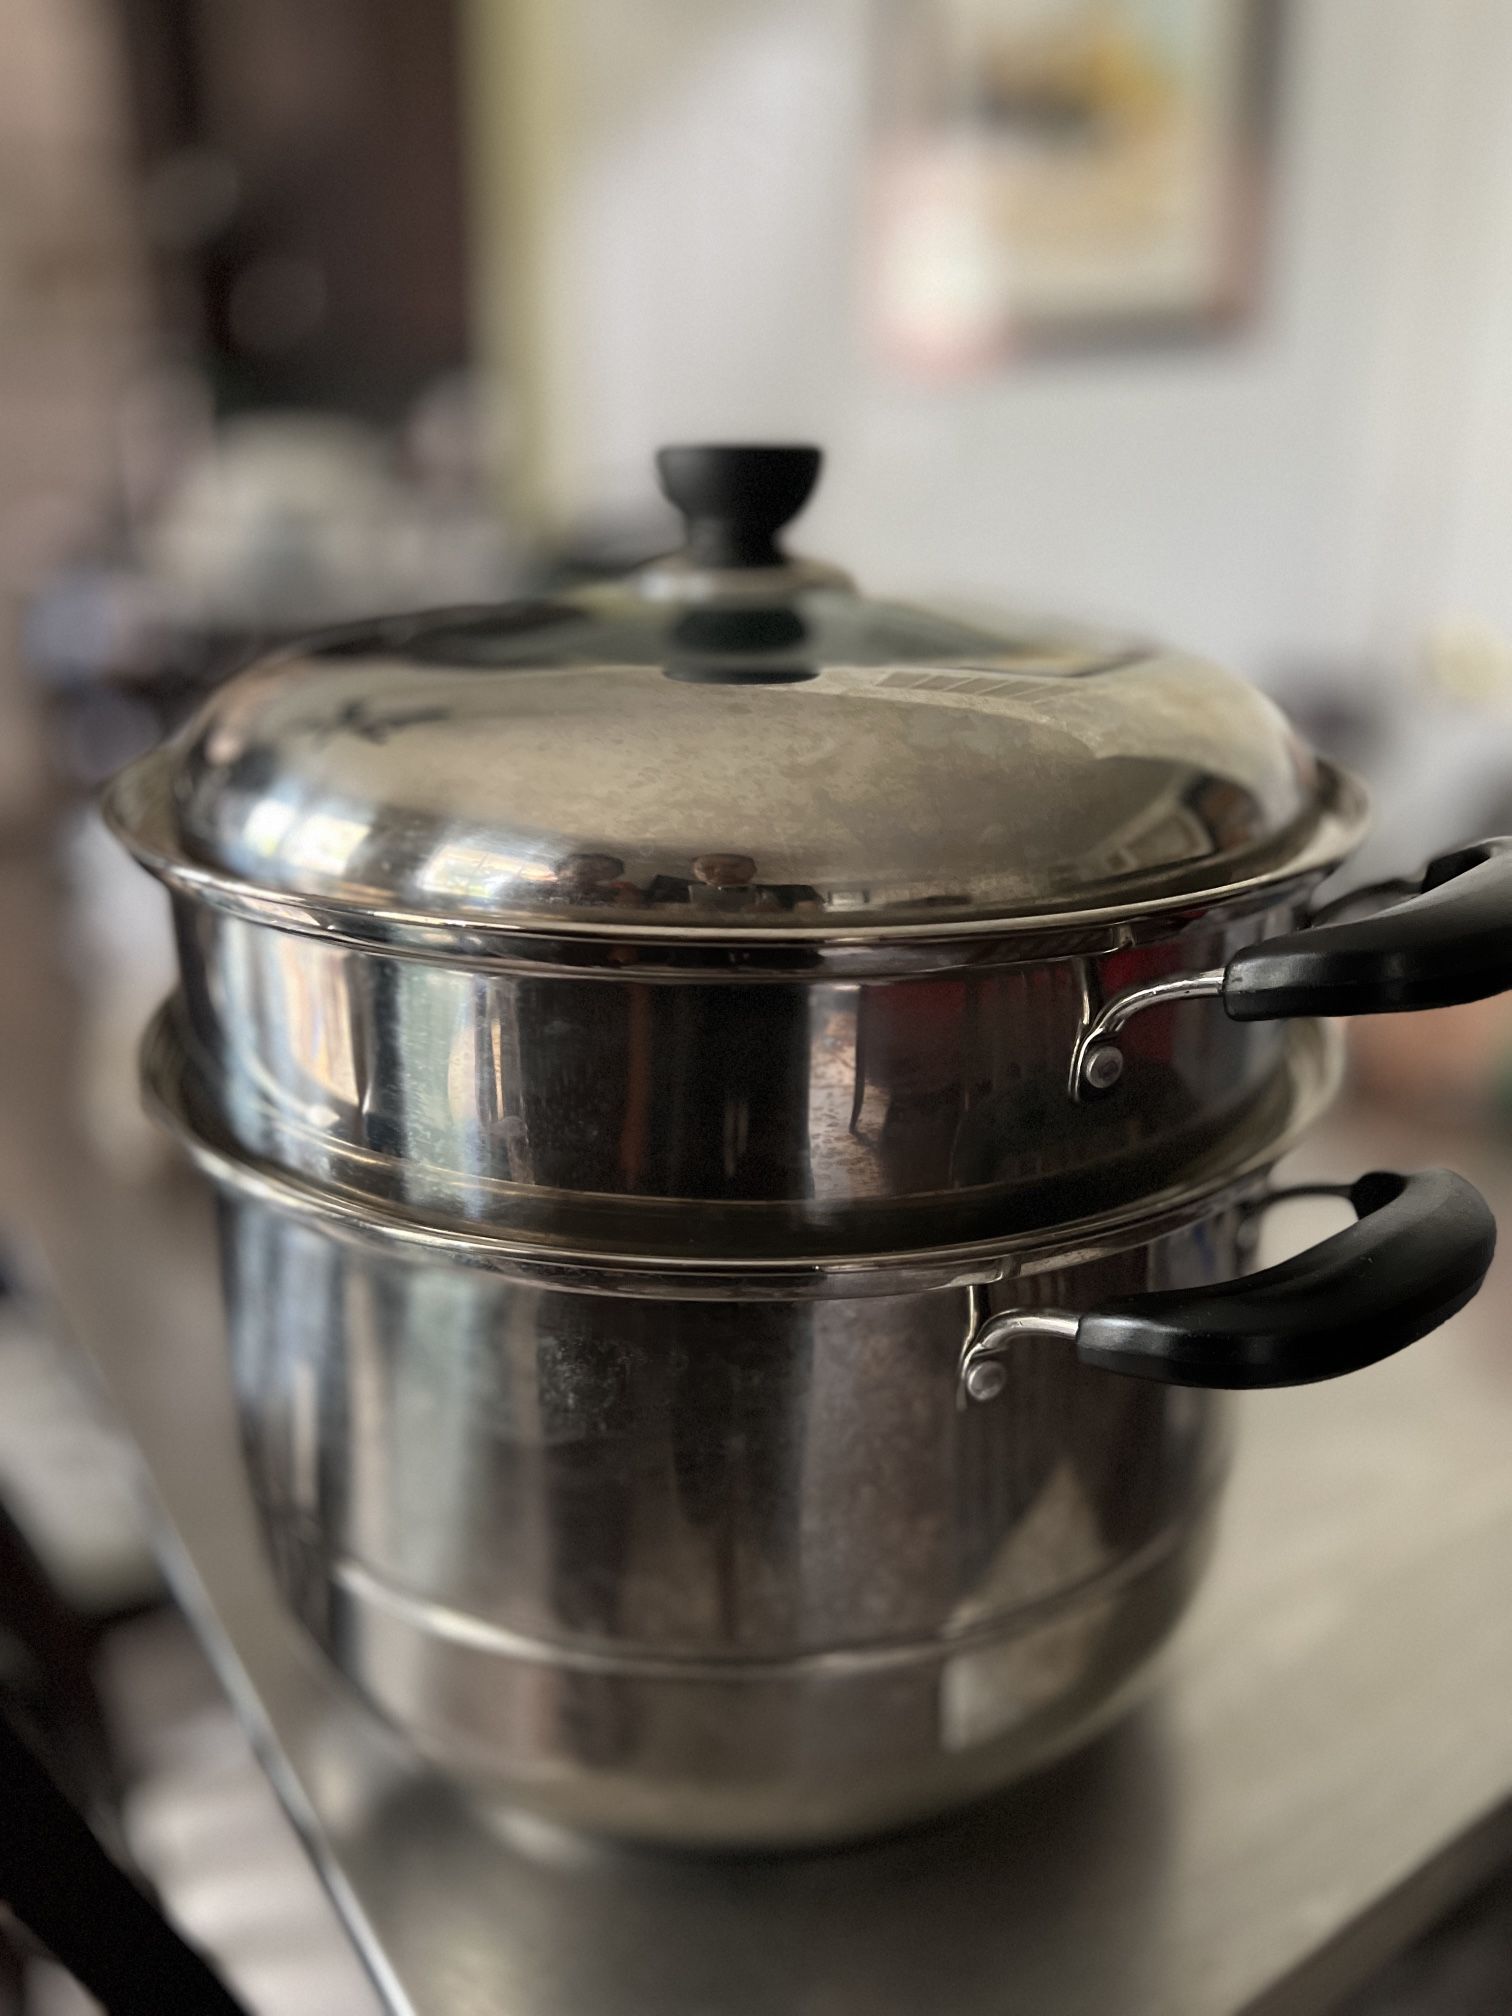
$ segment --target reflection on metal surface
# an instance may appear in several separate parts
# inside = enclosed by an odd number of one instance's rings
[[[488,1812],[428,1781],[376,1794],[351,1849],[358,1882],[414,1982],[443,1983],[436,2007],[456,2016],[529,2008],[533,2016],[576,2016],[599,2010],[633,2016],[768,2016],[803,1999],[868,2016],[918,2016],[921,2010],[1001,2011],[1005,1996],[1035,2012],[1110,2007],[1162,1950],[1176,1792],[1168,1731],[1152,1707],[1076,1759],[942,1826],[835,1855],[762,1859],[652,1855],[585,1840],[511,1810]],[[1092,1935],[1040,1944],[1033,1931],[1065,1921],[1068,1900],[1117,1893]],[[1139,2008],[1158,2006],[1165,1971]],[[957,1686],[966,1719],[971,1715],[969,1680]]]
[[[1058,1337],[1024,1337],[1007,1359],[1001,1404],[962,1411],[956,1402],[962,1296],[951,1290],[756,1302],[623,1297],[529,1284],[403,1248],[355,1247],[250,1192],[226,1188],[221,1213],[228,1318],[251,1475],[285,1597],[342,1671],[429,1755],[563,1822],[682,1840],[787,1841],[867,1832],[969,1797],[1073,1741],[1167,1632],[1193,1579],[1226,1449],[1223,1397],[1108,1377],[1084,1368]],[[1237,1267],[1247,1219],[1242,1195],[1168,1234],[987,1291],[991,1306],[1087,1306],[1109,1295],[1220,1277]],[[943,1676],[969,1646],[997,1677],[992,1735],[964,1743],[960,1715],[941,1715]],[[306,1497],[309,1396],[317,1407],[314,1506]]]
[[[1222,995],[1224,972],[1220,966],[1127,987],[1108,1001],[1092,1018],[1078,1038],[1072,1055],[1070,1090],[1074,1100],[1110,1091],[1122,1078],[1124,1059],[1113,1040],[1134,1017],[1152,1008]]]
[[[551,870],[567,936],[540,938],[511,924],[509,912],[420,914],[237,882],[179,855],[169,755],[121,781],[115,812],[146,859],[174,885],[183,983],[181,1032],[203,1088],[245,1155],[462,1225],[622,1251],[685,1251],[695,1205],[703,1250],[756,1256],[943,1245],[1046,1227],[1152,1193],[1256,1116],[1275,1095],[1285,1049],[1281,1031],[1187,1008],[1176,982],[1295,922],[1315,880],[1352,840],[1363,810],[1349,782],[1322,769],[1307,840],[1241,890],[1152,911],[951,927],[908,924],[858,938],[773,934],[761,920],[756,855],[701,847],[688,864],[697,895],[665,912],[704,920],[647,929],[617,897],[624,853],[577,851],[568,876]],[[1121,1065],[1117,1101],[1067,1100],[1067,1075],[1092,1002],[1153,985],[1177,1005],[1151,1018]],[[970,721],[982,695],[955,690],[964,675],[913,667],[909,692],[885,683],[884,715]],[[385,727],[382,712],[348,731],[358,749],[384,751],[435,722]],[[458,837],[454,884],[483,873]],[[258,711],[259,682],[282,674],[253,674],[239,704]],[[1102,674],[1040,682],[1083,692]],[[438,804],[451,802],[451,772],[433,779]],[[614,922],[584,923],[610,897]]]
[[[217,865],[186,846],[177,824],[171,745],[116,777],[103,802],[108,822],[148,869],[175,890],[235,916],[357,947],[382,946],[399,955],[519,968],[620,971],[625,967],[747,982],[767,976],[901,974],[963,964],[1075,953],[1147,940],[1193,907],[1242,909],[1268,896],[1276,902],[1327,874],[1357,845],[1368,819],[1367,799],[1357,780],[1321,761],[1316,764],[1317,799],[1309,822],[1290,849],[1270,864],[1222,874],[1218,867],[1159,894],[1063,891],[1047,903],[953,919],[940,906],[915,919],[885,920],[876,914],[819,921],[782,905],[671,903],[650,920],[635,918],[628,906],[597,902],[578,916],[570,899],[561,912],[524,918],[491,905],[472,911],[430,903],[408,903],[364,889],[293,890]],[[621,856],[590,850],[545,871],[530,854],[510,857],[523,880],[547,880],[564,896],[611,894]],[[693,858],[756,859],[750,853],[719,848]],[[699,879],[690,860],[686,894]]]
[[[364,657],[320,651],[263,666],[224,689],[188,729],[112,790],[116,819],[147,850],[154,796],[165,798],[167,852],[256,891],[351,910],[529,928],[610,927],[756,935],[981,923],[1203,894],[1290,869],[1327,819],[1331,786],[1268,701],[1219,667],[1171,655],[1134,655],[1069,676],[1000,654],[909,662],[852,655],[833,632],[856,618],[804,606],[791,614],[803,633],[792,661],[690,658],[674,624],[627,657],[593,658],[594,625],[584,625],[584,659],[554,663],[511,633],[511,654],[484,669],[424,655],[424,633]],[[739,882],[709,881],[697,864],[715,859],[749,864]]]
[[[496,972],[390,957],[275,930],[181,899],[178,910],[183,988],[177,1026],[207,1107],[220,1111],[243,1151],[301,1175],[463,1223],[632,1251],[685,1250],[693,1204],[705,1252],[796,1252],[936,1245],[1047,1226],[1153,1192],[1257,1115],[1274,1094],[1287,1048],[1279,1025],[1240,1026],[1200,1005],[1172,1014],[1129,1061],[1124,1098],[1104,1103],[1068,1101],[1067,1070],[1089,997],[1168,970],[1171,942],[1090,959],[1058,959],[900,980],[737,985]],[[1291,920],[1293,905],[1188,925],[1180,952],[1209,962]]]
[[[1079,1318],[1053,1308],[1024,1311],[1014,1310],[973,1322],[961,1360],[959,1376],[961,1391],[972,1401],[984,1402],[999,1398],[1009,1385],[1009,1371],[1001,1360],[1026,1341],[1056,1340],[1073,1344],[1079,1327]]]
[[[1102,1258],[1183,1228],[1243,1197],[1319,1118],[1337,1093],[1342,1069],[1343,1039],[1331,1025],[1299,1022],[1286,1029],[1285,1063],[1267,1097],[1246,1123],[1151,1193],[1049,1228],[1007,1227],[981,1240],[858,1251],[838,1249],[796,1254],[572,1246],[557,1230],[528,1240],[489,1225],[459,1225],[347,1187],[318,1184],[243,1153],[221,1117],[204,1105],[178,1039],[171,1004],[152,1026],[143,1049],[144,1085],[150,1104],[201,1167],[219,1184],[349,1244],[386,1253],[458,1262],[519,1283],[615,1296],[756,1302],[899,1294],[1028,1277]]]

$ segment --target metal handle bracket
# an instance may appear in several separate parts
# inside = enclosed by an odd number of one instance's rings
[[[1131,1019],[1151,1007],[1223,994],[1225,969],[1214,968],[1130,987],[1108,1000],[1086,1024],[1073,1049],[1070,1077],[1070,1094],[1074,1101],[1083,1102],[1110,1092],[1122,1076],[1124,1057],[1114,1040]]]
[[[1049,1309],[1016,1310],[982,1318],[986,1298],[976,1290],[959,1369],[960,1403],[994,1399],[1008,1384],[1002,1357],[1025,1339],[1049,1336],[1071,1344],[1082,1363],[1099,1370],[1192,1387],[1252,1389],[1311,1383],[1371,1366],[1439,1327],[1477,1293],[1495,1251],[1495,1223],[1481,1195],[1464,1179],[1442,1168],[1411,1173],[1371,1172],[1347,1187],[1358,1221],[1279,1265],[1221,1282],[1139,1292],[1077,1314]]]

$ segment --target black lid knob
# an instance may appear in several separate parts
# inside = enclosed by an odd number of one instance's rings
[[[714,568],[781,566],[784,556],[775,534],[804,508],[817,482],[823,455],[817,447],[800,445],[720,445],[671,446],[658,452],[657,468],[662,490],[686,520],[688,554],[701,565]]]

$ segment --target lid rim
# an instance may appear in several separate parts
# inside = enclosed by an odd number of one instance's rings
[[[106,823],[142,866],[172,890],[251,921],[365,949],[435,959],[480,956],[496,945],[506,960],[510,948],[556,944],[614,950],[637,947],[706,952],[716,968],[759,952],[767,963],[791,951],[795,977],[822,977],[813,963],[816,952],[961,945],[1023,939],[1028,957],[1034,940],[1234,906],[1328,871],[1348,857],[1369,824],[1369,796],[1362,782],[1345,768],[1318,757],[1319,795],[1307,833],[1290,854],[1248,876],[1115,903],[921,922],[846,926],[677,926],[656,922],[614,924],[573,917],[426,912],[262,886],[191,856],[177,843],[165,811],[172,784],[171,750],[166,744],[131,765],[108,784],[101,802]]]

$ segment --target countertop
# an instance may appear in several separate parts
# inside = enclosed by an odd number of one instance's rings
[[[129,1178],[106,1166],[82,1125],[76,996],[55,944],[58,895],[41,852],[0,862],[0,906],[11,962],[0,996],[0,1208],[143,1456],[168,1569],[387,2003],[412,2016],[766,2016],[785,2009],[817,2016],[1010,2016],[1209,2016],[1326,2010],[1512,1851],[1512,1361],[1505,1334],[1512,1259],[1500,1262],[1481,1298],[1440,1335],[1350,1380],[1243,1399],[1239,1453],[1214,1565],[1146,1703],[1080,1757],[951,1823],[857,1851],[790,1860],[700,1859],[609,1849],[485,1816],[426,1771],[330,1678],[284,1619],[260,1551],[237,1453],[207,1198],[187,1175]],[[1346,1109],[1287,1168],[1296,1180],[1449,1160],[1512,1213],[1512,1159],[1478,1139],[1437,1138],[1402,1120]],[[1301,1205],[1277,1214],[1279,1237],[1316,1236]]]

